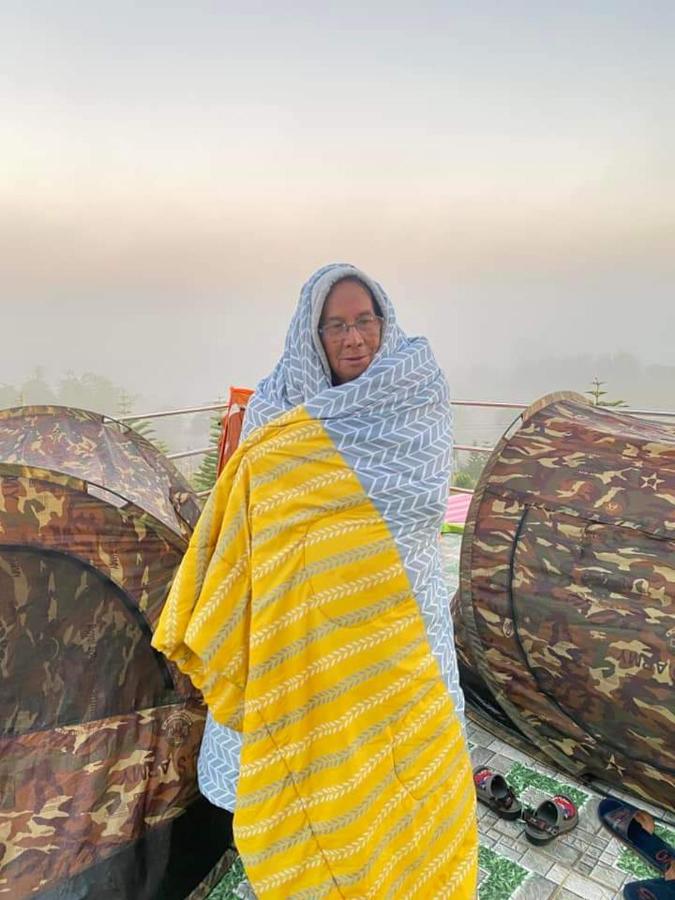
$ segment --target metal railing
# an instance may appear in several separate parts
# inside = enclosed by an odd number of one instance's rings
[[[130,423],[135,421],[152,419],[180,415],[213,411],[227,408],[228,402],[214,404],[194,407],[182,408],[175,410],[160,411],[143,414],[126,415],[118,418],[117,420],[124,423]]]
[[[139,421],[182,415],[195,414],[226,409],[228,405],[227,401],[211,404],[122,416],[117,420],[127,424]],[[517,401],[459,400],[452,401],[452,407],[460,407],[513,410],[526,410],[531,404]],[[606,407],[623,413],[650,418],[666,418],[675,419],[675,411],[655,410],[624,407]],[[167,458],[173,460],[182,459],[206,454],[217,449],[217,445],[213,444],[204,447],[166,454]],[[455,451],[489,455],[494,450],[493,446],[457,444],[453,445]],[[473,489],[451,486],[451,492],[473,494]],[[208,496],[209,490],[196,493],[198,497]]]
[[[213,444],[203,448],[166,454],[167,459],[176,459],[185,458],[202,454],[206,454],[217,447]]]
[[[461,400],[456,400],[452,401],[452,406],[459,406],[493,408],[504,409],[526,409],[532,404],[521,402],[483,401]],[[655,417],[675,418],[675,411],[642,409],[626,407],[601,407],[608,410],[614,410],[638,416],[644,416],[648,418]]]

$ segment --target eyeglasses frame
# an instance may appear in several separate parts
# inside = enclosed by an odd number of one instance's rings
[[[340,341],[344,340],[348,337],[349,333],[352,328],[356,329],[363,338],[365,336],[358,325],[358,321],[351,323],[344,322],[338,323],[332,323],[329,325],[319,326],[318,332],[323,336],[327,328],[340,325],[341,331],[333,337],[326,335],[327,339],[335,341]],[[381,330],[384,323],[384,317],[374,313],[372,314],[373,323],[377,322]],[[370,321],[366,324],[371,325]]]

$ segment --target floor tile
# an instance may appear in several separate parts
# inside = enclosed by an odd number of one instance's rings
[[[612,900],[615,892],[613,888],[607,888],[594,881],[575,872],[572,872],[565,881],[563,886],[567,889],[575,893],[584,900]]]
[[[621,888],[626,879],[627,874],[613,867],[598,863],[594,868],[590,875],[591,879],[603,885],[616,891]]]
[[[512,896],[514,900],[548,900],[556,890],[557,886],[554,882],[536,874],[527,878]]]

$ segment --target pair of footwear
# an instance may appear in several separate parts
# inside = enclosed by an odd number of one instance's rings
[[[486,805],[502,818],[513,821],[521,819],[525,824],[525,836],[530,843],[540,846],[550,843],[553,839],[572,830],[578,824],[578,810],[573,801],[564,795],[557,795],[545,800],[535,809],[522,807],[514,792],[509,786],[503,776],[486,765],[474,770],[474,782],[478,800]]]
[[[674,900],[675,896],[675,881],[657,878],[628,883],[624,886],[623,893],[625,900]]]
[[[610,796],[601,801],[598,808],[598,815],[601,822],[616,838],[636,853],[647,863],[662,873],[663,877],[628,883],[623,890],[625,900],[675,900],[675,849],[654,833],[654,820],[647,812],[619,799]]]

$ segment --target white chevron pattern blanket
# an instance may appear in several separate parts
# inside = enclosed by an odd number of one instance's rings
[[[451,462],[452,428],[447,383],[425,338],[407,338],[396,322],[395,310],[381,286],[351,265],[335,264],[320,269],[305,284],[287,335],[283,356],[271,374],[260,382],[246,412],[243,437],[292,408],[303,405],[324,427],[391,529],[425,623],[430,646],[439,663],[458,715],[463,718],[464,702],[458,679],[448,595],[439,557],[438,536],[447,498]],[[368,285],[381,306],[385,322],[381,346],[370,367],[354,381],[332,387],[330,371],[317,330],[322,307],[333,283],[348,275],[355,275]],[[234,810],[242,735],[216,723],[209,715],[199,760],[200,790],[213,804]]]

